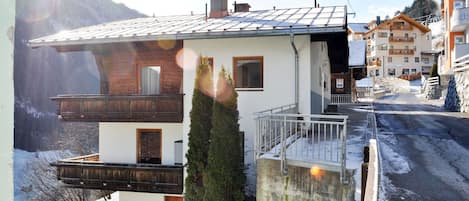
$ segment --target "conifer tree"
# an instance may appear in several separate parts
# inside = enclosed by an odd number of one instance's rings
[[[185,183],[185,201],[199,201],[203,200],[204,194],[204,181],[203,176],[207,163],[210,138],[210,131],[212,127],[211,123],[213,103],[213,87],[212,74],[208,64],[208,59],[200,57],[196,72],[195,82],[192,100],[192,109],[190,113],[190,117],[191,121],[189,134],[188,151],[186,155],[187,161],[187,175]]]
[[[243,190],[245,182],[245,178],[243,170],[242,157],[242,149],[240,145],[241,141],[239,133],[239,126],[238,122],[239,116],[237,106],[237,94],[234,88],[233,80],[226,74],[224,68],[219,74],[216,96],[213,107],[211,140],[208,157],[208,161],[205,179],[205,192],[204,201],[240,201],[244,200],[244,194]]]

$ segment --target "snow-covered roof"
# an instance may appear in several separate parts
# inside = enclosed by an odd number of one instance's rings
[[[221,18],[211,18],[205,19],[205,15],[190,15],[168,16],[139,18],[113,22],[70,30],[62,31],[56,34],[35,39],[29,41],[29,45],[33,47],[44,46],[53,46],[76,45],[93,44],[117,42],[128,42],[154,40],[181,39],[194,39],[228,37],[240,37],[266,35],[284,35],[292,33],[299,34],[305,34],[331,32],[341,32],[345,31],[346,21],[346,10],[345,6],[336,6],[334,7],[306,8],[298,8],[267,10],[232,13],[228,16]]]
[[[373,87],[373,80],[370,78],[364,78],[360,80],[356,80],[356,87]]]
[[[366,41],[364,40],[358,40],[356,41],[350,41],[349,44],[349,67],[363,67],[365,66],[366,50]]]
[[[352,32],[359,33],[365,33],[369,31],[368,27],[368,23],[348,23],[348,26],[351,31],[352,29]]]

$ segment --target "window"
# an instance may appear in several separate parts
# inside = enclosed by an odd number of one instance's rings
[[[417,38],[417,34],[415,33],[413,33],[413,38],[416,39]]]
[[[390,37],[393,37],[393,33],[390,33]]]
[[[395,69],[393,68],[388,68],[388,75],[393,76],[395,75]]]
[[[430,40],[430,36],[432,35],[428,34],[426,36],[427,41],[428,40]]]
[[[415,57],[415,63],[419,63],[419,59],[420,61],[419,57]]]
[[[407,63],[409,62],[409,58],[408,57],[404,57],[404,62]]]
[[[423,58],[421,59],[424,64],[429,64],[429,58]]]
[[[408,38],[409,36],[409,34],[407,33],[405,33],[405,38]]]
[[[462,35],[456,35],[458,36],[454,36],[455,42],[455,44],[464,44],[464,36]]]
[[[376,70],[376,71],[375,75],[378,76],[380,75],[379,70]]]
[[[138,129],[137,132],[137,159],[138,163],[161,164],[161,141],[162,143],[161,136],[161,130],[157,129]]]
[[[234,68],[233,70],[235,85],[236,88],[263,88],[263,57],[234,57],[233,59],[234,65],[233,63]]]
[[[378,45],[377,48],[379,50],[387,50],[388,48],[387,44],[381,44],[383,45]]]
[[[386,32],[378,32],[378,37],[381,38],[387,38],[388,37],[388,33]]]
[[[416,74],[417,72],[417,70],[415,69],[411,69],[411,74]]]
[[[402,70],[402,74],[407,75],[409,74],[409,69],[405,68],[403,69]]]
[[[464,2],[462,1],[454,1],[454,8],[457,9],[465,7],[464,6]]]
[[[340,78],[336,79],[336,88],[339,89],[343,89],[344,87],[344,79]]]
[[[406,51],[408,48],[409,50],[409,46],[405,46]]]
[[[159,94],[160,92],[160,74],[161,70],[160,66],[146,66],[148,67],[144,67],[141,69],[141,73],[140,86],[141,94],[148,95],[155,94]]]
[[[388,61],[387,59],[388,63],[392,63],[392,57],[388,57]]]

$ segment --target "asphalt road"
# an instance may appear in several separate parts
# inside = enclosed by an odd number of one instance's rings
[[[378,134],[378,139],[381,155],[382,173],[380,195],[380,200],[404,200],[421,201],[425,200],[438,201],[469,201],[469,114],[444,112],[441,108],[429,105],[412,94],[398,94],[384,97],[375,102],[375,113],[377,118]]]

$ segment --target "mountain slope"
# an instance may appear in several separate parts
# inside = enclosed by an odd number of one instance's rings
[[[34,49],[26,46],[27,40],[55,33],[64,30],[118,20],[142,17],[143,15],[126,7],[122,4],[117,4],[110,0],[37,0],[33,1],[27,0],[17,0],[17,10],[15,38],[15,70],[14,74],[15,88],[15,148],[18,148],[31,151],[68,148],[80,152],[88,152],[92,150],[97,150],[97,123],[63,123],[58,121],[55,113],[57,105],[48,98],[60,94],[97,94],[99,89],[99,80],[95,61],[91,54],[86,52],[58,53],[52,48],[45,47]],[[72,138],[79,141],[88,142],[76,147],[77,142],[68,142],[62,139],[68,139]]]

